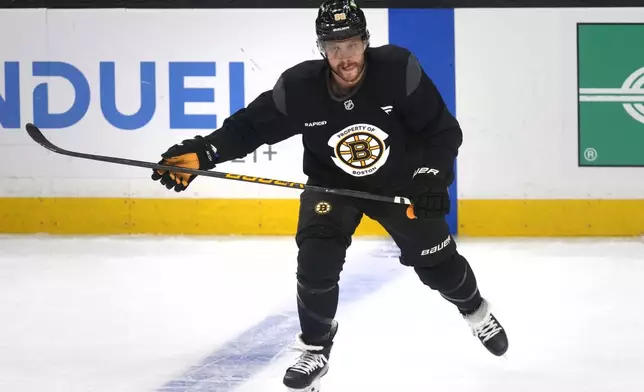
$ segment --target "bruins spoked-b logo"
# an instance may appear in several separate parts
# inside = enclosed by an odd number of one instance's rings
[[[326,214],[330,212],[332,208],[330,204],[331,203],[329,203],[325,201],[319,201],[315,206],[315,211],[317,214],[322,215]]]
[[[389,155],[389,147],[386,147],[384,142],[389,136],[379,128],[369,124],[354,124],[333,135],[328,141],[328,145],[334,149],[335,156],[331,157],[334,163],[345,172],[356,177],[360,177],[373,174],[381,167],[385,164]]]

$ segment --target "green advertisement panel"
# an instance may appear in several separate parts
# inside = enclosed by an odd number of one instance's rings
[[[579,143],[578,150],[580,166],[644,166],[644,24],[603,24],[581,23],[577,25]]]

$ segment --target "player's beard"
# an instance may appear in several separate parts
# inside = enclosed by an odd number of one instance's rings
[[[362,74],[365,65],[364,61],[355,61],[348,59],[347,60],[340,62],[333,70],[337,77],[347,84],[355,84],[360,78]]]

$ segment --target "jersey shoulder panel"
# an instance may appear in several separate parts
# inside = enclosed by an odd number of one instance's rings
[[[325,65],[323,61],[319,60],[308,60],[300,63],[284,71],[281,75],[273,88],[272,95],[275,105],[280,112],[285,115],[293,114],[289,109],[292,105],[292,95],[300,96],[302,86],[308,86],[310,82],[318,79],[322,72]],[[289,94],[286,93],[288,89]]]
[[[372,49],[370,53],[373,65],[381,72],[386,72],[391,80],[403,87],[405,96],[411,95],[416,89],[420,83],[423,71],[419,62],[413,53],[406,48],[391,44]]]
[[[312,79],[317,79],[326,68],[326,63],[322,60],[307,60],[309,61],[304,61],[286,70],[281,74],[286,84],[297,83]]]
[[[378,47],[370,47],[368,51],[371,61],[387,63],[391,65],[397,63],[406,66],[408,60],[411,53],[408,49],[397,45],[392,44],[388,44]]]
[[[369,48],[367,54],[368,58],[367,73],[371,73],[376,76],[374,79],[379,81],[380,88],[388,94],[392,95],[395,100],[402,99],[406,96],[407,88],[407,70],[411,52],[402,47],[391,44],[373,48]]]

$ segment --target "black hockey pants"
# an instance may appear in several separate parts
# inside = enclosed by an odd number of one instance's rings
[[[298,226],[296,240],[298,246],[297,291],[298,311],[304,340],[309,344],[324,344],[328,337],[330,327],[337,310],[339,294],[339,279],[345,260],[346,250],[351,245],[352,237],[364,214],[381,224],[399,248],[401,253],[400,262],[404,265],[413,267],[423,283],[438,292],[447,300],[453,303],[462,314],[473,312],[481,304],[481,298],[474,275],[467,260],[457,252],[455,243],[449,232],[445,219],[432,220],[408,219],[405,212],[407,206],[308,191],[301,194]]]

